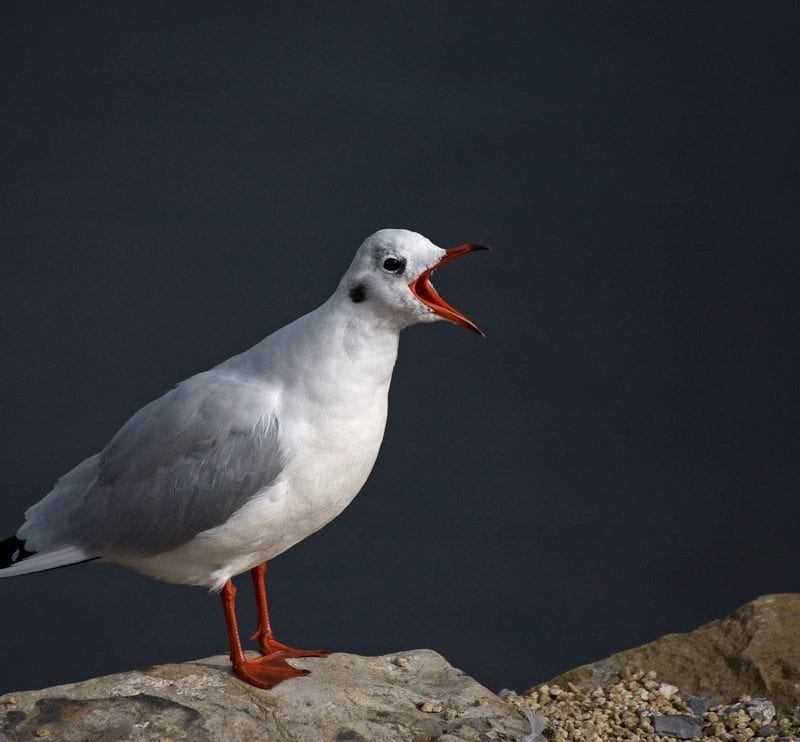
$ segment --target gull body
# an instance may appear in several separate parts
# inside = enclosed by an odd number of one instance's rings
[[[224,522],[203,531],[187,543],[155,556],[117,555],[115,560],[140,572],[165,581],[220,589],[228,579],[274,558],[327,524],[344,510],[362,488],[375,462],[385,430],[389,384],[397,352],[397,335],[390,332],[358,332],[347,322],[344,302],[335,294],[331,301],[267,338],[249,351],[186,383],[201,391],[190,390],[192,396],[203,394],[202,388],[218,384],[239,386],[241,399],[232,421],[244,435],[263,438],[274,452],[282,468],[271,482],[259,489]]]
[[[26,512],[26,519],[14,537],[0,544],[0,578],[96,559],[117,563],[159,580],[223,590],[235,575],[254,570],[330,522],[350,503],[364,484],[376,460],[386,425],[388,393],[401,330],[408,325],[445,318],[478,331],[474,325],[440,298],[428,280],[434,268],[480,246],[464,245],[446,252],[421,235],[407,230],[385,229],[366,239],[332,296],[323,305],[273,333],[247,351],[186,380],[133,415],[100,453],[90,456],[58,481],[50,493]]]

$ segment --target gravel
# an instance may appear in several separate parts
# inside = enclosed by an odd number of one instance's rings
[[[546,723],[540,739],[555,742],[604,742],[608,740],[628,740],[632,742],[671,742],[694,739],[710,742],[800,742],[800,718],[791,719],[777,714],[773,703],[768,699],[742,696],[732,703],[723,705],[685,693],[675,686],[659,682],[655,672],[624,667],[619,682],[610,687],[581,690],[571,683],[562,688],[556,685],[538,685],[520,695],[512,691],[503,691],[503,699],[521,711],[534,710]]]

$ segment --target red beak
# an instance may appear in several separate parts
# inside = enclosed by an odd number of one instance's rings
[[[485,335],[472,321],[441,298],[431,283],[430,278],[433,272],[444,265],[470,252],[491,249],[483,245],[473,244],[463,244],[446,250],[446,255],[436,264],[422,273],[409,284],[409,288],[416,297],[424,304],[429,307],[437,314],[443,318],[467,328],[483,336]]]

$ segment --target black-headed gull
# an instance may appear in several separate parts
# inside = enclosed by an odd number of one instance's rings
[[[25,574],[97,559],[115,563],[170,583],[204,586],[221,593],[234,673],[250,684],[267,689],[284,679],[304,674],[284,661],[289,657],[324,656],[326,652],[297,650],[275,640],[270,626],[264,578],[266,563],[336,518],[359,492],[374,464],[384,433],[389,385],[396,358],[400,330],[415,323],[446,319],[480,333],[476,325],[440,297],[430,282],[431,272],[456,258],[484,246],[469,244],[443,250],[416,232],[385,228],[366,238],[333,295],[318,308],[277,331],[247,351],[186,380],[133,415],[100,453],[88,458],[58,480],[51,492],[25,512],[25,521],[14,536],[0,543],[0,577]],[[258,605],[257,638],[263,657],[246,660],[236,624],[234,576],[251,571]]]

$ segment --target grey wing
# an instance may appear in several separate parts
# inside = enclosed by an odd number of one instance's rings
[[[26,512],[27,521],[17,534],[28,541],[28,548],[37,551],[66,544],[78,546],[91,555],[117,554],[148,556],[171,550],[191,540],[196,534],[222,524],[258,492],[273,482],[284,467],[277,421],[265,402],[265,392],[261,384],[212,371],[191,378],[134,414],[101,453],[86,460],[59,480],[50,494]]]

